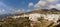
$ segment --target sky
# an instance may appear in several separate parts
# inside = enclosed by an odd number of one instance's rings
[[[60,0],[0,0],[0,16],[2,14],[6,14],[11,13],[11,14],[24,12],[26,11],[30,11],[38,8],[46,9],[46,8],[50,9],[51,8],[55,8],[60,9]]]

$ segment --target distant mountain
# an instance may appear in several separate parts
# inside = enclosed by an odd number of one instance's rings
[[[60,14],[60,10],[55,9],[57,8],[54,8],[50,9],[41,9],[35,10],[28,12],[22,14],[28,14],[35,13],[46,14]]]
[[[6,18],[8,16],[13,16],[13,14],[2,14],[4,15],[0,15],[0,18]]]
[[[56,8],[52,8],[52,9],[38,9],[38,10],[34,10],[29,12],[19,13],[19,14],[3,14],[3,15],[0,15],[0,18],[3,18],[3,19],[0,19],[0,27],[31,27],[31,25],[30,24],[34,25],[34,27],[36,26],[36,27],[40,27],[41,25],[43,25],[43,27],[49,27],[52,26],[54,24],[54,21],[51,21],[44,19],[42,16],[41,18],[38,18],[38,21],[37,22],[35,22],[29,19],[29,17],[19,17],[19,18],[17,17],[17,18],[15,18],[16,16],[24,15],[24,14],[27,14],[28,15],[28,14],[32,14],[32,13],[39,13],[39,14],[60,14],[60,10],[58,10]],[[9,17],[10,15],[11,17]],[[14,16],[15,16],[15,17]],[[13,17],[14,17],[14,18]],[[34,25],[35,24],[35,25]],[[33,26],[32,27],[33,27]]]
[[[60,14],[60,10],[55,9],[57,8],[53,8],[51,9],[39,9],[28,12],[21,13],[17,14],[6,14],[0,15],[0,18],[4,18],[8,16],[12,16],[16,15],[19,16],[17,15],[29,14],[35,13],[46,14]]]

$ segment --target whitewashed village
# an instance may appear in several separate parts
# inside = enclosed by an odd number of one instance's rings
[[[17,14],[12,16],[8,16],[7,17],[0,20],[0,25],[1,27],[6,27],[8,25],[8,27],[11,27],[15,25],[16,26],[20,27],[21,26],[21,27],[53,27],[55,25],[59,24],[57,22],[60,19],[60,11],[54,8],[50,10],[47,10],[47,9],[42,9],[42,10],[41,9],[35,10],[34,11],[30,11],[31,12],[21,13],[21,14]],[[1,26],[1,25],[4,25],[4,26]],[[11,24],[14,24],[14,25]],[[10,24],[10,23],[12,23]],[[6,24],[6,25],[5,25]],[[20,25],[19,25],[20,24]],[[12,25],[12,26],[11,25]]]
[[[25,17],[29,17],[29,19],[33,21],[37,21],[37,18],[42,17],[45,19],[52,20],[56,22],[58,19],[59,17],[60,19],[60,14],[44,14],[35,13],[27,15],[26,14],[19,16],[15,16],[11,17],[14,18]]]

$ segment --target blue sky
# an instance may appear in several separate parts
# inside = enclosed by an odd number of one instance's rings
[[[25,11],[34,10],[35,8],[56,8],[57,7],[58,10],[60,8],[60,0],[57,1],[57,0],[0,0],[0,14],[6,14],[6,13],[18,13],[21,12],[22,9],[24,11],[25,10]],[[54,4],[56,4],[54,5]],[[56,3],[55,3],[56,2]]]
[[[18,8],[29,9],[28,4],[31,2],[35,3],[34,4],[38,2],[40,0],[3,0],[3,1],[6,5],[14,8]]]
[[[30,2],[33,2],[35,5],[39,0],[0,0],[0,10],[1,12],[0,12],[2,14],[2,13],[11,13],[11,11],[13,11],[13,9],[17,11],[18,9],[27,11],[26,10],[33,10],[33,7],[30,8],[28,6]],[[10,10],[11,7],[11,10]],[[7,8],[9,8],[7,9]],[[13,12],[12,12],[13,13]]]

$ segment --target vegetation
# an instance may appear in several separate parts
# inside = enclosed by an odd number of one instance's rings
[[[34,25],[33,23],[34,26],[32,27],[53,27],[54,22],[52,21],[48,21],[50,20],[45,19],[42,17],[40,18],[38,18],[38,23],[37,21]]]
[[[38,18],[38,21],[34,22],[35,21],[31,21],[30,22],[29,17],[24,17],[16,18],[16,19],[11,17],[7,17],[9,18],[0,19],[0,27],[54,27],[52,25],[55,23],[52,21],[48,21],[50,20],[45,19],[42,17]],[[49,10],[45,10],[47,9],[43,10],[45,9],[35,10],[30,12],[19,14],[16,16],[26,14],[36,13],[45,14],[60,14],[60,11],[55,9],[54,7],[53,9]],[[31,24],[32,24],[32,25],[31,26]]]
[[[10,17],[5,19],[0,20],[0,27],[31,27],[30,24],[30,19],[29,21],[28,17],[22,18],[21,17],[16,19]]]
[[[42,18],[44,17],[38,18],[38,21],[37,22],[31,21],[30,22],[29,17],[22,17],[14,19],[15,18],[7,17],[9,18],[1,19],[0,22],[0,27],[53,27],[54,22],[53,21],[49,21],[49,20]],[[31,24],[32,24],[32,25],[31,26]]]

